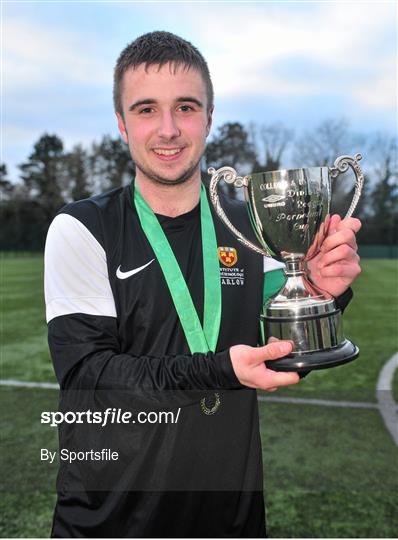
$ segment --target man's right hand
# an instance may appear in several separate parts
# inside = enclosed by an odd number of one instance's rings
[[[230,356],[235,374],[241,384],[251,388],[256,388],[269,391],[274,391],[279,387],[298,383],[300,379],[299,375],[295,372],[277,372],[267,368],[265,362],[276,360],[290,353],[293,348],[292,341],[274,340],[270,341],[267,345],[260,347],[254,347],[243,345],[238,345],[230,347]]]

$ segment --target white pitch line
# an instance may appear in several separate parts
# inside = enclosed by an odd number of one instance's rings
[[[0,379],[0,386],[11,386],[15,387],[36,388],[55,389],[59,390],[59,385],[55,383],[38,382],[34,382],[22,381],[10,379]]]
[[[380,412],[384,422],[396,445],[398,446],[398,414],[397,405],[394,400],[392,390],[393,379],[395,370],[398,369],[398,353],[397,353],[391,357],[383,367],[380,373],[376,389],[376,395],[379,405]]]
[[[354,408],[375,409],[379,409],[378,403],[341,401],[316,399],[287,397],[265,396],[261,395],[257,397],[259,401],[270,402],[305,405],[326,406],[333,407]],[[58,385],[59,384],[39,382],[31,382],[8,379],[2,379],[0,382],[0,386],[8,386],[32,388],[60,389]]]
[[[374,409],[379,409],[379,405],[377,403],[365,402],[358,402],[342,401],[305,398],[284,397],[268,396],[258,396],[259,401],[280,403],[293,404],[308,405],[323,406],[336,407],[351,408]]]

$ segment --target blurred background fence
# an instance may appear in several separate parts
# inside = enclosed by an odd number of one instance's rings
[[[359,245],[359,254],[361,258],[380,259],[396,259],[398,256],[398,245]]]

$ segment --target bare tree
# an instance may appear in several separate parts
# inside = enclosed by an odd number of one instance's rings
[[[331,167],[338,156],[345,155],[352,155],[361,151],[367,141],[364,135],[359,135],[353,132],[349,127],[348,121],[343,118],[339,119],[327,119],[314,129],[305,131],[297,140],[293,154],[293,159],[295,166],[300,167],[323,166]],[[332,213],[345,214],[347,210],[352,197],[354,182],[353,174],[350,169],[348,172],[340,175],[333,180],[332,189]],[[365,186],[356,215],[359,216],[365,203],[366,193],[368,189],[368,182],[365,182]]]
[[[354,135],[349,128],[349,123],[345,118],[339,119],[328,119],[324,121],[317,127],[313,129],[305,131],[296,142],[293,158],[298,167],[323,166],[331,166],[339,155],[345,155],[353,151],[357,152],[359,150],[353,148],[358,141],[359,138]]]
[[[368,218],[365,224],[367,231],[367,236],[363,236],[363,240],[368,243],[395,244],[398,240],[398,161],[397,138],[385,134],[377,133],[369,138],[369,143],[366,150],[369,162],[368,169],[368,177],[373,188],[370,194],[367,209]]]
[[[397,142],[397,138],[383,133],[377,133],[369,137],[368,145],[366,150],[369,156],[369,175],[376,184],[382,181],[389,181],[394,184],[396,184],[398,180],[398,163]]]
[[[286,128],[282,123],[266,124],[258,125],[254,123],[250,123],[248,127],[251,142],[255,147],[257,151],[257,160],[254,172],[259,171],[270,171],[280,169],[283,155],[294,138],[294,131]]]

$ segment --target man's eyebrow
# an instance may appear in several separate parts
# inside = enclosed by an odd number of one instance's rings
[[[148,105],[155,104],[156,102],[156,100],[147,98],[148,99],[145,99],[139,100],[130,105],[128,110],[131,111],[142,105]]]
[[[190,96],[184,96],[177,98],[176,102],[189,102],[194,103],[200,107],[201,108],[203,108],[203,104],[201,101],[194,97]]]

